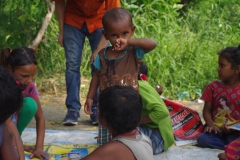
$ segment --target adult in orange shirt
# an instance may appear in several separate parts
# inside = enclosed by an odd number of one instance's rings
[[[63,125],[76,125],[80,116],[79,112],[81,105],[79,97],[80,85],[80,67],[82,54],[82,50],[84,45],[85,38],[86,36],[89,40],[92,52],[91,62],[92,62],[98,51],[106,46],[107,42],[102,35],[102,17],[108,9],[120,7],[120,0],[66,0],[66,5],[64,0],[52,0],[55,1],[56,12],[59,24],[60,31],[58,41],[60,45],[64,47],[65,51],[66,61],[66,82],[67,90],[66,105],[69,111],[63,121]],[[97,123],[97,90],[96,92],[92,109],[93,114],[91,114],[92,123],[95,124]],[[92,65],[92,74],[93,76],[94,69]],[[102,41],[100,42],[101,37]]]

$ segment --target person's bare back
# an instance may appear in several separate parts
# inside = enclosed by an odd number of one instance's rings
[[[130,149],[127,146],[120,142],[116,141],[112,141],[98,148],[94,151],[94,154],[91,154],[83,159],[84,160],[93,160],[91,159],[100,160],[132,160],[136,160],[135,156],[134,155]]]

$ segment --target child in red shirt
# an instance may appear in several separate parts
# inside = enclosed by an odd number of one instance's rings
[[[207,85],[201,98],[201,99],[205,101],[203,112],[203,116],[206,123],[205,129],[203,133],[199,136],[197,140],[200,147],[204,147],[220,149],[224,149],[224,146],[228,144],[240,136],[240,131],[230,130],[227,126],[235,123],[239,121],[240,117],[240,46],[237,47],[228,47],[219,53],[218,68],[217,68],[219,79],[214,81]]]

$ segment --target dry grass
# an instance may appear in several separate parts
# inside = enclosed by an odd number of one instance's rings
[[[37,80],[36,83],[38,90],[41,94],[42,95],[52,95],[62,97],[66,97],[66,87],[64,74],[56,74],[55,77],[49,78],[42,78]],[[91,78],[87,78],[82,76],[81,81],[80,91],[81,91],[80,95],[81,101],[85,101],[85,97],[86,98],[90,83]]]

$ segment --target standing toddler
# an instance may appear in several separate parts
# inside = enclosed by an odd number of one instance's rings
[[[92,114],[91,109],[93,103],[93,99],[97,88],[99,87],[100,93],[105,89],[114,85],[123,86],[131,86],[138,91],[138,71],[140,62],[139,60],[148,52],[152,50],[156,47],[156,43],[152,39],[144,38],[132,38],[136,27],[132,24],[132,17],[130,13],[126,10],[122,8],[115,8],[107,11],[104,15],[102,20],[104,31],[103,29],[103,34],[106,40],[109,40],[112,46],[102,49],[96,57],[95,61],[93,63],[96,69],[91,81],[89,90],[85,104],[84,109],[87,114]],[[98,144],[105,144],[111,139],[111,135],[107,129],[103,128],[100,123],[99,127],[98,140]]]

